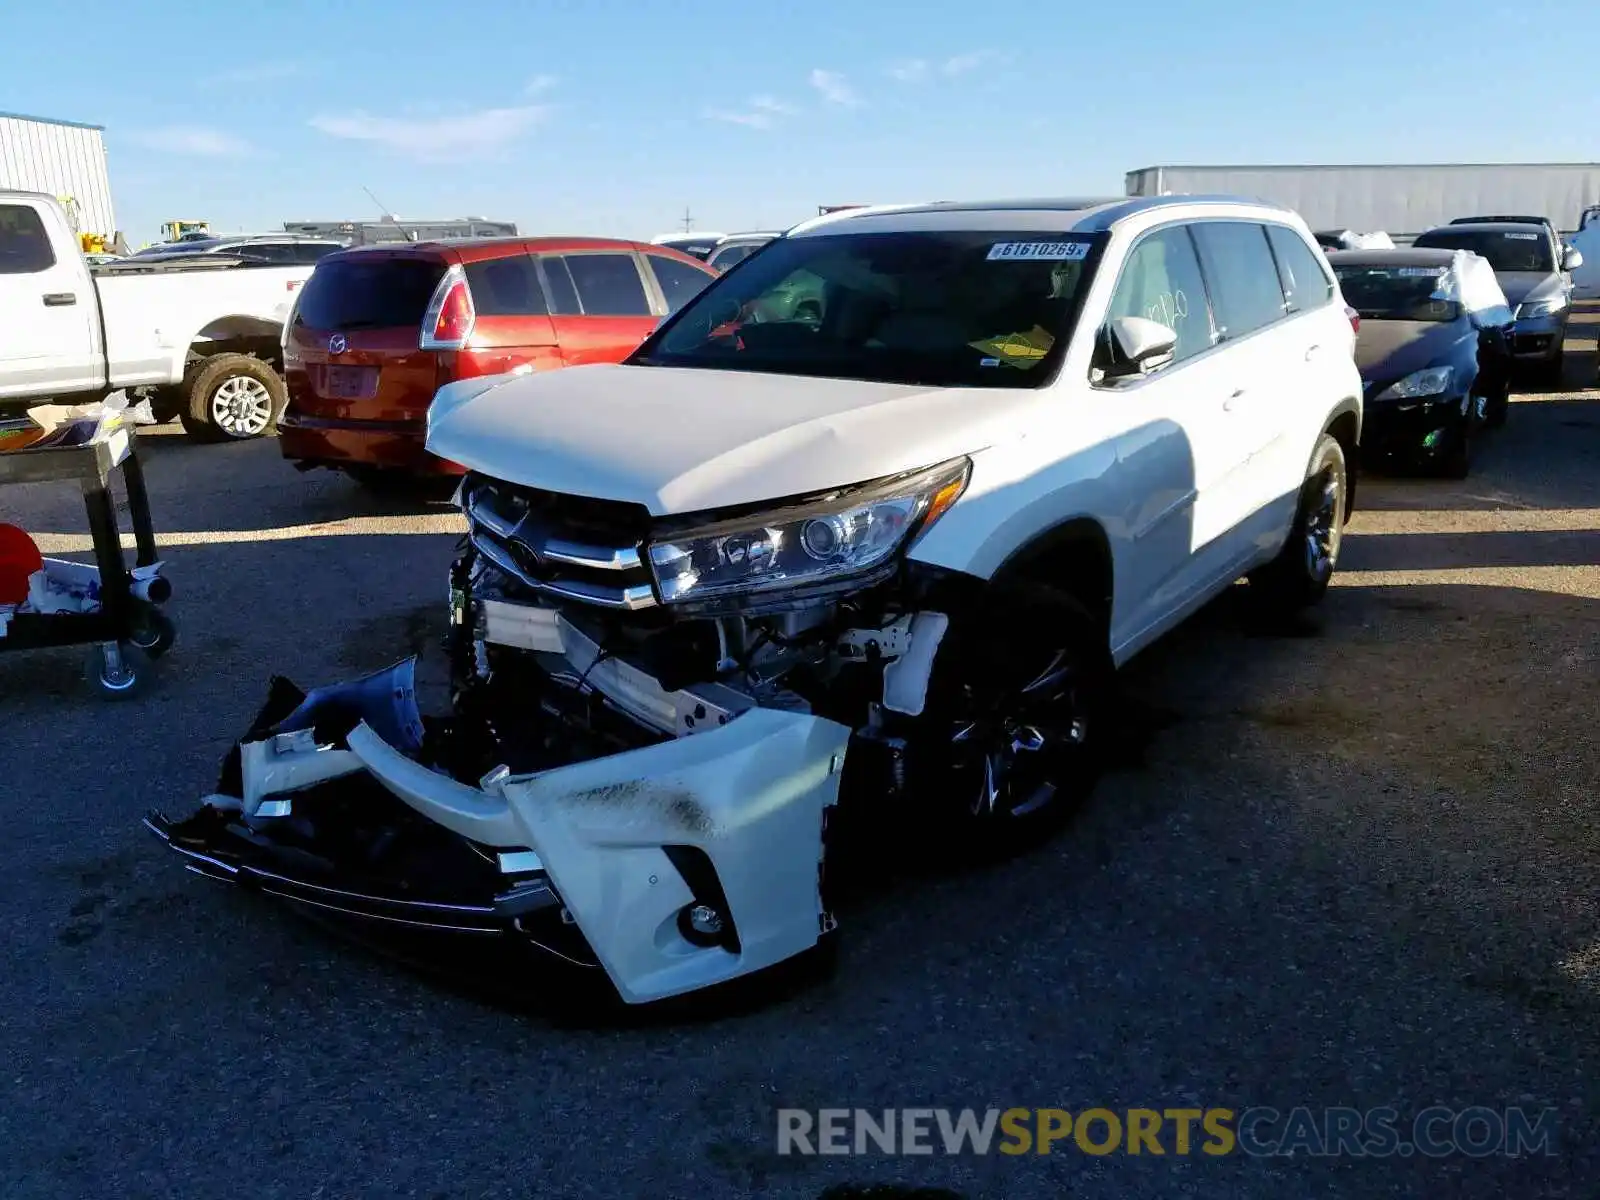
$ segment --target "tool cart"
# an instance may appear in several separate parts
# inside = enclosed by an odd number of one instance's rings
[[[137,692],[148,673],[146,662],[162,655],[172,646],[176,628],[160,606],[171,597],[171,584],[162,576],[134,427],[119,420],[103,421],[90,439],[74,444],[46,444],[0,453],[0,489],[9,484],[75,480],[81,484],[95,559],[94,566],[45,558],[41,601],[0,610],[0,652],[78,645],[92,646],[88,677],[105,698],[124,698]],[[130,572],[125,561],[112,487],[116,475],[122,475],[136,547],[135,565]]]

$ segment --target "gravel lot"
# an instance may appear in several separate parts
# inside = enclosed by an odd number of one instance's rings
[[[1108,777],[1084,818],[1048,848],[999,870],[906,884],[849,916],[838,977],[764,1011],[710,1023],[576,1031],[450,993],[183,871],[137,824],[150,805],[186,812],[257,705],[272,671],[311,684],[382,666],[437,639],[455,522],[443,505],[383,506],[338,477],[294,473],[270,443],[198,448],[160,430],[145,442],[158,526],[168,546],[180,640],[152,695],[125,707],[90,700],[75,651],[0,657],[0,910],[10,954],[0,984],[0,1054],[10,1093],[0,1111],[0,1193],[6,1196],[521,1197],[548,1195],[814,1198],[836,1183],[920,1183],[974,1197],[1600,1196],[1600,861],[1595,784],[1600,775],[1600,392],[1521,396],[1465,484],[1367,478],[1335,589],[1303,636],[1254,636],[1227,597],[1129,668],[1129,685],[1163,719],[1141,760]],[[775,1108],[1384,1106],[1409,1114],[1432,1104],[1558,1109],[1556,1154],[1537,1158],[1089,1157],[1063,1143],[1050,1157],[794,1158],[775,1154]],[[0,491],[0,515],[43,536],[47,553],[82,550],[82,511],[72,491],[40,487]],[[1574,330],[1569,378],[1595,380],[1592,323]]]

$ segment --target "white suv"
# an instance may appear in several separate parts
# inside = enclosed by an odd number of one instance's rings
[[[391,744],[362,724],[336,771],[363,770],[436,828],[439,862],[484,863],[486,847],[552,906],[547,933],[520,907],[513,936],[602,967],[624,1000],[642,1002],[719,983],[809,951],[834,927],[829,887],[855,817],[978,851],[1035,839],[1086,795],[1095,778],[1115,668],[1244,574],[1271,605],[1314,603],[1327,587],[1348,512],[1362,409],[1351,322],[1325,260],[1299,217],[1255,202],[1173,197],[1082,207],[1040,201],[853,210],[800,225],[686,303],[626,363],[463,381],[442,388],[429,415],[428,449],[469,469],[459,492],[470,540],[451,575],[456,680],[449,749]],[[314,738],[304,748],[245,746],[246,763],[267,752],[308,759],[273,770],[319,779]],[[262,822],[247,849],[199,839],[210,858],[260,853]],[[384,682],[359,688],[392,707]],[[465,882],[439,899],[477,895]]]

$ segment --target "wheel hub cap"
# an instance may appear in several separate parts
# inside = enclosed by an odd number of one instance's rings
[[[1008,696],[998,697],[980,714],[958,721],[951,736],[958,770],[971,771],[977,776],[971,811],[981,817],[1021,817],[1050,803],[1058,790],[1053,778],[1060,752],[1085,743],[1088,731],[1086,723],[1074,710],[1073,671],[1065,651],[1059,651],[1031,681]]]
[[[1305,534],[1307,567],[1313,578],[1320,579],[1332,571],[1338,548],[1338,535],[1339,485],[1336,476],[1330,473],[1326,477],[1307,521]]]
[[[212,416],[215,424],[231,437],[254,437],[264,432],[271,419],[271,396],[265,384],[251,376],[237,375],[224,380],[213,393],[211,403]]]

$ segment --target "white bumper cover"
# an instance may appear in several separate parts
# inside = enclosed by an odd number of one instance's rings
[[[626,1003],[640,1003],[694,991],[769,967],[816,946],[824,917],[819,890],[824,810],[836,802],[850,729],[815,716],[755,708],[714,729],[648,747],[531,775],[491,778],[482,789],[465,785],[427,769],[388,745],[363,722],[348,737],[349,752],[392,793],[425,816],[460,835],[496,848],[533,848],[576,923]],[[679,913],[696,899],[665,851],[666,846],[692,847],[707,855],[722,886],[739,951],[693,944],[679,930]]]

